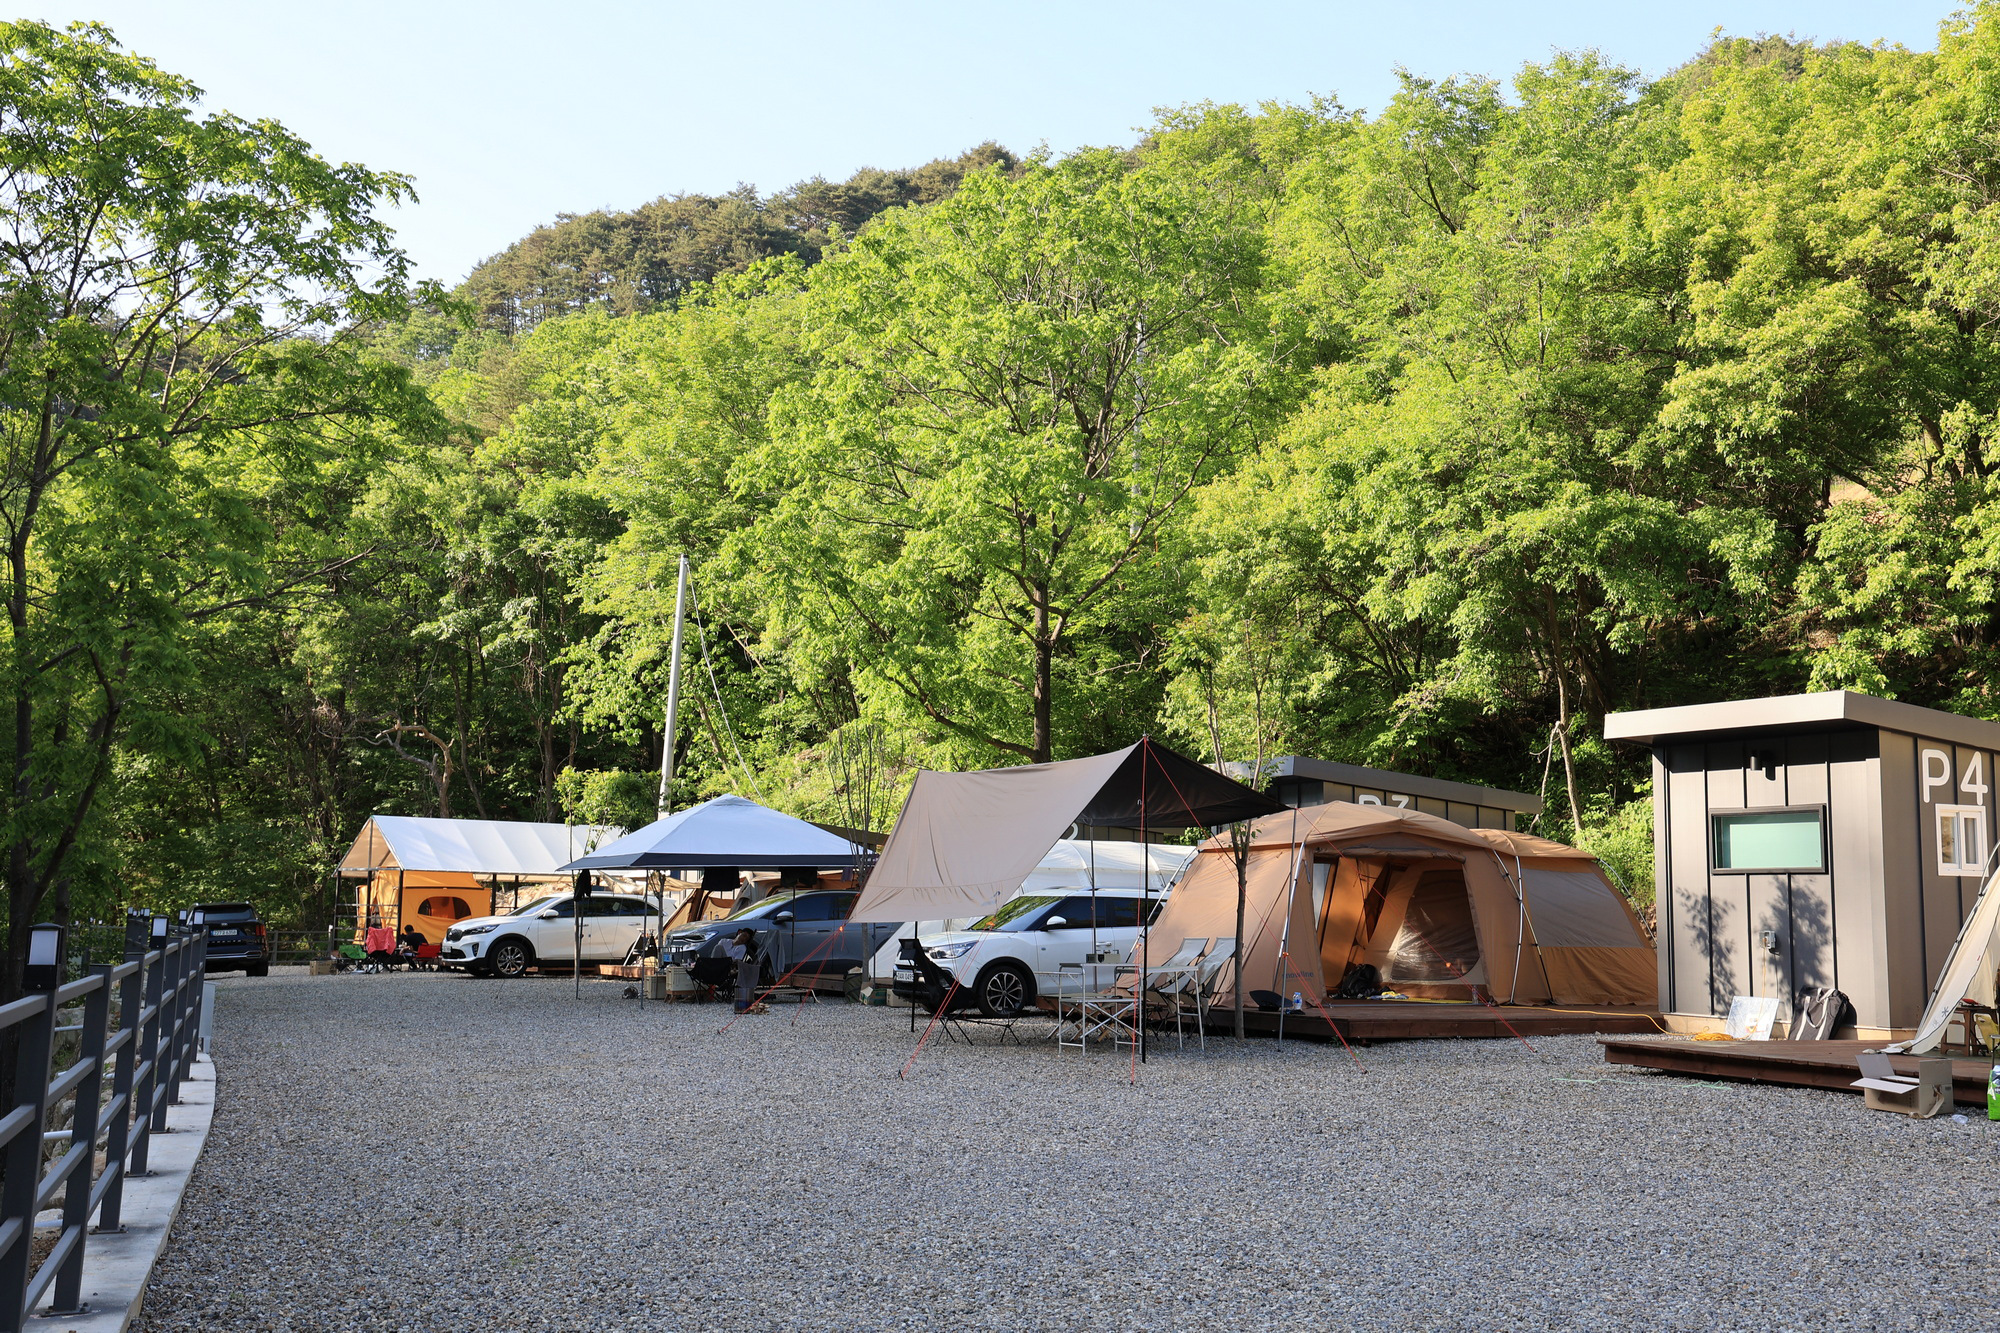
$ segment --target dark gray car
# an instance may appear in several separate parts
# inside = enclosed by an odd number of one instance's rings
[[[665,948],[668,963],[693,968],[697,962],[718,957],[721,944],[743,928],[753,929],[766,981],[774,981],[797,968],[794,982],[809,985],[815,980],[840,980],[851,968],[860,967],[894,934],[895,923],[853,923],[846,920],[859,895],[855,891],[805,890],[774,895],[720,920],[700,923],[670,933]]]

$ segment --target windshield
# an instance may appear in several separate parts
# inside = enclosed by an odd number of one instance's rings
[[[1058,901],[1055,896],[1025,895],[1011,899],[995,912],[970,926],[970,931],[1018,931],[1027,928],[1027,918],[1038,909]]]
[[[538,899],[518,909],[508,915],[517,917],[523,917],[531,915],[563,900],[561,896],[552,895]]]
[[[731,921],[761,917],[767,915],[790,902],[796,895],[789,894],[779,897],[768,898],[734,912],[724,919]]]

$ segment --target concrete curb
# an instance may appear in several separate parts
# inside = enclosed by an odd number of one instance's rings
[[[150,1276],[178,1212],[190,1175],[207,1142],[215,1106],[216,1076],[214,1063],[204,1054],[196,1058],[190,1080],[182,1085],[182,1103],[167,1108],[168,1133],[154,1135],[149,1151],[150,1176],[125,1182],[123,1209],[124,1232],[114,1235],[91,1234],[86,1245],[82,1287],[86,1313],[62,1317],[48,1315],[46,1301],[27,1326],[39,1333],[124,1333],[138,1316]]]

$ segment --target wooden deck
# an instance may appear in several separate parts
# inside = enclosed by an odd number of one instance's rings
[[[1329,1002],[1324,1019],[1317,1007],[1284,1015],[1283,1036],[1331,1042],[1335,1038],[1326,1021],[1329,1017],[1348,1041],[1361,1045],[1372,1041],[1453,1038],[1506,1040],[1568,1034],[1657,1032],[1656,1014],[1642,1009],[1609,1006],[1590,1010],[1548,1006],[1489,1006],[1472,1003],[1361,1001]],[[1247,1034],[1276,1036],[1280,1015],[1251,1009],[1245,1014]],[[1231,1030],[1232,1014],[1220,1008],[1209,1015],[1210,1030]]]
[[[1887,1043],[1857,1041],[1769,1041],[1701,1042],[1680,1038],[1637,1040],[1600,1037],[1606,1061],[1682,1074],[1825,1089],[1859,1094],[1850,1084],[1860,1076],[1855,1057],[1859,1051],[1876,1049]],[[1954,1093],[1957,1104],[1985,1107],[1991,1060],[1953,1058]],[[1916,1076],[1918,1056],[1893,1055],[1889,1059],[1900,1074]]]

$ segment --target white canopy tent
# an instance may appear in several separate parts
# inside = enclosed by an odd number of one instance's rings
[[[662,870],[719,867],[776,869],[803,868],[845,869],[855,865],[856,845],[813,824],[735,795],[722,795],[668,816],[580,855],[563,867],[568,870]]]
[[[1020,885],[1017,895],[1097,889],[1138,890],[1150,886],[1156,895],[1166,893],[1198,848],[1122,841],[1061,839],[1054,844]],[[902,938],[962,930],[979,919],[977,915],[902,923],[871,961],[868,974],[875,979],[891,976]]]

